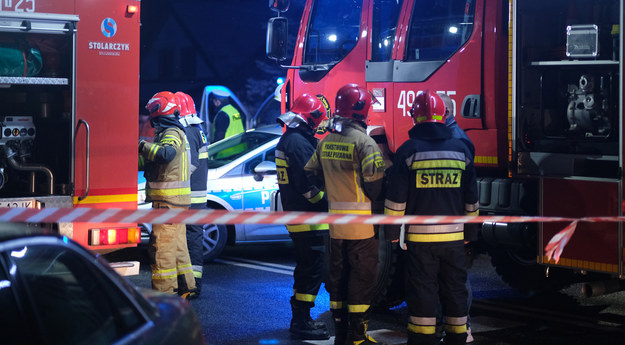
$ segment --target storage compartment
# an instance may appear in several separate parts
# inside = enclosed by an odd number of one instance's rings
[[[0,30],[0,47],[7,47],[5,56],[0,53],[0,65],[7,67],[0,69],[0,102],[2,106],[0,112],[0,198],[7,200],[8,198],[71,195],[73,191],[72,172],[72,160],[74,116],[73,86],[75,23],[70,20],[58,20],[42,19],[41,24],[37,19],[29,20],[18,20],[0,16],[4,26]],[[15,49],[20,49],[23,53],[23,62],[12,58]],[[25,70],[22,75],[17,74],[19,68]],[[22,29],[29,26],[31,31]]]
[[[620,4],[618,0],[556,0],[547,2],[536,0],[518,2],[516,24],[517,35],[515,65],[517,97],[515,103],[517,172],[521,174],[548,176],[579,176],[605,178],[618,178],[619,132],[620,125],[619,106],[620,87],[618,54],[614,54],[619,45],[613,39],[613,27],[619,24]]]

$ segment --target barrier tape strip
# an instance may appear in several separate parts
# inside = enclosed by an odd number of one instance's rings
[[[212,224],[357,224],[430,224],[453,223],[512,222],[572,222],[577,219],[558,217],[511,216],[424,216],[412,215],[396,216],[376,214],[369,215],[321,213],[315,212],[292,212],[233,211],[223,210],[140,209],[134,209],[62,208],[49,207],[40,209],[30,208],[0,208],[0,222],[7,222],[50,223],[65,222],[75,222],[98,223],[104,222],[125,223],[157,223]],[[611,221],[625,221],[624,217],[620,219]]]
[[[521,216],[424,216],[412,215],[396,216],[375,214],[369,215],[320,213],[314,212],[268,212],[250,211],[206,210],[152,209],[135,209],[59,208],[50,208],[41,209],[29,208],[0,208],[0,222],[50,223],[65,222],[75,222],[98,223],[108,222],[117,223],[156,223],[213,224],[356,224],[432,224],[500,222],[500,223],[561,222],[571,223],[554,236],[545,247],[546,256],[550,259],[554,258],[557,263],[564,248],[574,233],[578,222],[625,222],[625,217],[595,217],[577,218],[555,217]]]

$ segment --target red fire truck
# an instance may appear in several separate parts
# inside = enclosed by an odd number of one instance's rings
[[[137,208],[137,137],[138,129],[140,0],[91,1],[87,0],[2,0],[0,7],[0,160],[0,207],[46,207]],[[110,250],[133,245],[141,238],[136,224],[116,224],[74,223],[61,220],[53,229],[95,250]]]
[[[377,100],[370,111],[368,123],[370,134],[387,147],[391,155],[407,138],[412,122],[408,113],[416,94],[426,89],[448,94],[455,103],[455,118],[476,146],[475,164],[478,170],[481,214],[581,217],[598,216],[621,216],[623,212],[623,164],[625,149],[622,139],[624,122],[623,39],[623,1],[615,0],[306,0],[292,58],[283,90],[283,110],[289,109],[294,98],[304,92],[325,96],[332,106],[337,89],[350,82],[365,85]],[[521,289],[558,288],[574,282],[604,280],[608,281],[586,286],[588,294],[607,287],[623,288],[623,226],[616,222],[590,223],[581,222],[558,263],[546,259],[544,246],[566,223],[542,223],[482,224],[480,241],[486,244],[494,266],[506,282]],[[271,18],[268,26],[267,51],[269,57],[281,61],[286,57],[286,18]],[[382,249],[381,272],[384,279],[390,275],[396,255],[387,255],[391,244],[385,243]],[[275,0],[269,6],[280,13],[288,8],[288,1]]]

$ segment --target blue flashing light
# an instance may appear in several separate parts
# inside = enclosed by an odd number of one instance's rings
[[[279,341],[276,339],[261,339],[260,341],[259,339],[259,344],[262,345],[268,345],[279,344]]]
[[[63,236],[62,239],[65,244],[68,244],[69,242],[69,240],[67,236]]]
[[[284,83],[284,79],[282,77],[278,77],[276,81],[278,85],[280,85]]]

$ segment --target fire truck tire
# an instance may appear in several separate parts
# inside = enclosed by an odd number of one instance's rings
[[[488,252],[491,258],[491,262],[497,273],[505,283],[512,287],[521,291],[536,293],[560,290],[577,282],[576,277],[573,271],[550,266],[548,278],[546,275],[546,266],[536,264],[536,255],[528,252],[514,251],[509,249],[489,248]]]
[[[228,233],[226,225],[204,224],[203,227],[203,236],[202,240],[203,246],[203,258],[205,263],[207,263],[218,257],[224,249],[227,242]]]
[[[404,280],[404,251],[399,248],[398,244],[384,239],[381,235],[379,248],[378,275],[375,293],[372,303],[374,309],[382,310],[394,307],[402,303],[405,299]],[[384,232],[380,231],[381,234]]]

